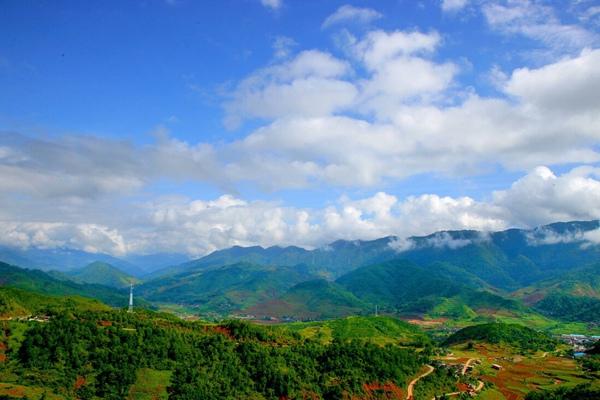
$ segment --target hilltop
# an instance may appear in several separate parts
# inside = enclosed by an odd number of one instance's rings
[[[13,287],[33,291],[41,294],[57,296],[65,296],[74,295],[91,298],[98,299],[110,305],[118,307],[126,306],[128,299],[127,291],[120,291],[110,287],[94,284],[84,284],[58,279],[42,271],[25,269],[10,265],[0,262],[0,285]]]
[[[74,281],[93,284],[98,284],[112,287],[121,288],[141,282],[140,280],[127,274],[116,267],[110,264],[103,262],[97,261],[87,265],[83,269],[72,270],[64,273]]]
[[[494,344],[502,344],[510,346],[522,351],[553,350],[557,344],[549,335],[518,324],[494,323],[474,325],[462,329],[453,334],[444,341],[443,345],[448,346],[475,341],[479,341]]]

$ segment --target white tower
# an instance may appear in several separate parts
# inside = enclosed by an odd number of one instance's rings
[[[133,285],[131,282],[130,286],[129,303],[128,312],[133,312]]]

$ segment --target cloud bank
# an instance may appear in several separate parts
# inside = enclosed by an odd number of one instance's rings
[[[25,247],[69,247],[118,255],[162,251],[177,251],[196,256],[234,245],[297,245],[309,248],[318,247],[337,239],[372,239],[392,235],[403,238],[415,235],[423,236],[439,230],[474,229],[484,231],[500,230],[512,226],[530,227],[559,220],[600,219],[600,170],[576,168],[562,175],[554,175],[547,167],[538,167],[506,189],[494,192],[489,201],[478,201],[468,197],[456,198],[431,194],[402,198],[383,192],[361,199],[340,198],[334,204],[321,208],[298,208],[270,201],[248,201],[226,194],[211,201],[181,197],[162,198],[135,204],[128,203],[111,209],[112,219],[90,223],[83,204],[71,204],[63,214],[51,204],[44,211],[59,220],[72,220],[72,222],[46,222],[7,220],[10,216],[18,215],[19,207],[12,206],[4,209],[0,231],[0,243]],[[441,235],[431,237],[431,246],[455,248],[466,245],[468,241],[456,240]],[[592,231],[587,237],[553,238],[547,235],[537,238],[540,243],[570,240],[583,240],[594,243],[600,242],[598,234]],[[409,250],[415,244],[403,239],[398,239],[397,251]],[[80,210],[86,216],[77,222]],[[32,205],[20,204],[25,209]]]
[[[116,254],[176,251],[197,255],[233,245],[293,244],[312,248],[336,239],[369,239],[390,235],[404,237],[451,229],[496,230],[511,226],[529,227],[560,220],[600,219],[600,52],[597,34],[576,23],[565,24],[550,6],[530,1],[469,2],[444,0],[440,5],[444,11],[455,12],[477,6],[489,29],[499,35],[524,37],[552,55],[538,62],[506,70],[494,65],[495,91],[480,92],[463,79],[469,63],[447,56],[448,36],[433,29],[374,29],[369,24],[383,17],[377,10],[344,5],[323,20],[321,32],[333,35],[333,48],[304,48],[290,37],[276,36],[271,60],[229,85],[223,96],[223,123],[233,134],[219,142],[185,141],[160,126],[146,144],[93,136],[42,136],[10,131],[0,131],[0,243],[19,246],[56,247],[65,246]],[[480,176],[497,170],[522,176],[505,189],[481,194],[481,198],[443,196],[433,193],[402,197],[395,196],[389,188],[415,176],[460,177]],[[250,187],[276,198],[281,191],[325,188],[363,193],[359,198],[342,197],[311,209],[266,200],[244,199],[239,188]],[[152,189],[166,182],[173,185],[208,184],[220,193],[209,198],[154,193]],[[265,7],[276,10],[283,6],[280,0],[260,0]],[[598,13],[588,6],[580,19],[588,22]],[[409,248],[412,244],[398,240],[397,249]],[[445,246],[458,246],[442,237],[437,241]]]

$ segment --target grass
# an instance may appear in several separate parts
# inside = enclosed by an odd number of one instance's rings
[[[137,371],[136,382],[131,387],[129,391],[128,400],[164,400],[168,399],[167,387],[169,385],[172,372],[170,371],[162,371],[146,368],[142,368]]]
[[[9,383],[0,383],[0,396],[4,396],[10,398],[14,398],[19,399],[26,398],[32,400],[36,400],[41,399],[44,394],[45,394],[47,400],[64,400],[65,398],[49,391],[48,389],[32,386],[26,386]]]
[[[383,345],[390,343],[401,344],[405,344],[427,340],[426,336],[422,332],[419,328],[400,320],[394,318],[383,316],[374,317],[353,316],[348,318],[324,321],[304,323],[300,322],[282,325],[282,327],[298,333],[305,338],[310,338],[318,340],[325,344],[330,343],[333,339],[346,340],[362,340],[369,341],[376,344]]]
[[[536,313],[531,313],[519,313],[512,315],[495,314],[493,315],[483,315],[473,318],[456,318],[450,319],[444,322],[443,326],[451,328],[463,328],[475,324],[490,322],[499,322],[517,324],[529,327],[533,329],[544,331],[553,335],[577,333],[575,334],[596,335],[600,335],[600,326],[591,326],[590,324],[577,322],[564,322],[553,320]],[[433,330],[441,327],[439,326],[432,326]]]

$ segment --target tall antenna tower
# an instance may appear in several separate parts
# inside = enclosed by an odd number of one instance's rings
[[[128,311],[129,313],[133,312],[133,285],[131,282],[130,287],[129,302]]]

